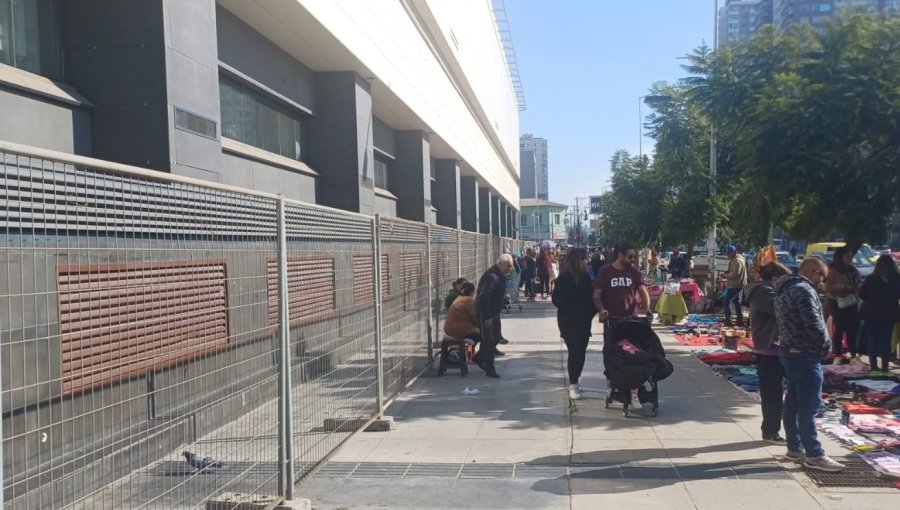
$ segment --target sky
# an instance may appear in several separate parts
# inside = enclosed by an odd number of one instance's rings
[[[548,139],[549,197],[552,201],[574,206],[576,197],[598,194],[608,185],[610,158],[617,149],[625,149],[634,154],[638,154],[640,122],[638,100],[656,80],[674,82],[685,76],[682,57],[704,42],[712,47],[714,0],[504,0],[527,108],[520,115],[520,132]],[[652,152],[653,140],[644,136],[642,143],[644,153]],[[641,113],[646,117],[650,108],[643,104]]]

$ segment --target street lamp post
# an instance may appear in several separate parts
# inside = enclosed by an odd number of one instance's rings
[[[660,104],[672,101],[674,97],[667,95],[645,95],[643,96],[639,96],[638,100],[639,114],[639,159],[642,159],[642,145],[643,131],[642,102],[649,105]]]
[[[716,128],[714,120],[710,117],[710,197],[712,198],[713,210],[712,226],[707,241],[709,276],[708,293],[712,293],[715,288],[716,280],[716,254],[717,250],[716,241],[716,228],[715,205],[717,170],[717,137]],[[714,19],[713,54],[715,54],[718,48],[718,18],[719,4],[718,0],[714,0]]]

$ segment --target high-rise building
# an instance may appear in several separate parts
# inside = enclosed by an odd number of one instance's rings
[[[852,7],[864,8],[874,11],[880,11],[889,16],[900,15],[900,0],[725,0],[718,14],[718,42],[720,46],[749,40],[763,25],[772,24],[778,29],[783,30],[797,23],[808,23],[816,27],[820,26],[826,21],[845,8]]]
[[[548,141],[543,138],[537,138],[530,134],[523,134],[520,138],[520,159],[521,165],[520,188],[520,198],[535,198],[543,200],[549,200]]]
[[[726,0],[725,5],[719,9],[718,18],[719,29],[718,34],[718,44],[722,46],[748,40],[764,25],[772,23],[772,0]]]

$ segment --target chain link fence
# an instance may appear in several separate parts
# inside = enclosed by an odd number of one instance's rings
[[[504,249],[519,250],[521,242],[391,218],[377,218],[286,200],[276,196],[77,157],[4,147],[0,151],[0,198],[6,209],[0,221],[0,375],[2,406],[2,507],[14,509],[59,508],[195,508],[221,492],[291,496],[294,482],[305,476],[352,434],[382,414],[385,405],[431,364],[442,291],[459,275],[476,281]]]

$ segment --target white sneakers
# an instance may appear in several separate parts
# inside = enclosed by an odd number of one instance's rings
[[[817,457],[805,457],[802,462],[803,465],[808,468],[825,472],[838,472],[844,469],[845,465],[834,460],[825,455]]]
[[[583,397],[579,384],[570,384],[569,389],[569,396],[571,400],[581,400]]]

